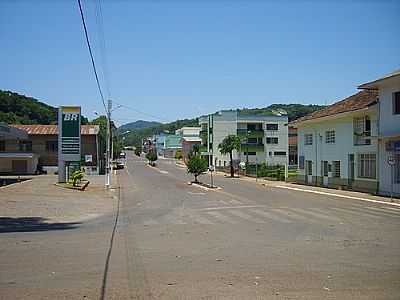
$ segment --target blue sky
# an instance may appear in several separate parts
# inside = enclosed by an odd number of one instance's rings
[[[110,1],[102,0],[102,5],[111,97],[117,102],[157,117],[152,117],[124,108],[115,111],[114,116],[119,124],[139,119],[168,121],[208,113],[227,108],[248,107],[264,107],[274,103],[302,103],[329,104],[354,93],[358,85],[400,67],[400,26],[399,21],[400,1],[239,1]],[[80,104],[86,117],[94,118],[94,111],[103,111],[93,74],[76,1],[13,1],[1,0],[0,5],[0,88],[32,96],[52,105]],[[100,45],[97,34],[94,0],[82,0],[97,64],[101,69]],[[101,75],[102,85],[105,90],[105,83]]]

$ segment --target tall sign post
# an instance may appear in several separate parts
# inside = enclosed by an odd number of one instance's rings
[[[69,171],[73,168],[77,168],[80,166],[81,156],[81,108],[77,106],[60,106],[58,112],[58,182],[66,182],[71,172]]]
[[[394,175],[394,167],[396,164],[396,160],[394,154],[389,154],[388,159],[387,157],[387,162],[390,167],[391,171],[391,190],[390,192],[391,202],[393,202],[393,193]]]

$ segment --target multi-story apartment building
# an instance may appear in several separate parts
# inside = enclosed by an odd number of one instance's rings
[[[298,182],[308,184],[338,188],[339,187],[376,193],[378,189],[378,116],[378,100],[376,91],[363,91],[331,105],[324,109],[310,114],[295,121],[291,124],[298,128],[298,155],[299,169]]]
[[[359,88],[366,90],[377,91],[379,96],[378,108],[379,114],[378,148],[379,188],[379,193],[386,195],[392,194],[396,196],[400,196],[400,69],[376,80],[360,85]]]
[[[199,118],[199,125],[201,126],[202,150],[203,155],[208,155],[209,163],[218,167],[228,166],[230,162],[228,155],[222,155],[217,147],[227,135],[236,135],[240,137],[241,141],[241,145],[239,151],[234,151],[233,156],[235,162],[247,162],[250,164],[265,162],[271,165],[283,165],[288,163],[288,120],[287,116],[275,115],[268,116],[250,115],[240,113],[240,111],[222,111],[217,113]]]

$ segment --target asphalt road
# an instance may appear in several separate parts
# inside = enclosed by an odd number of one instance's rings
[[[159,160],[156,168],[147,166],[144,160],[130,155],[127,160],[127,168],[119,172],[119,209],[116,213],[77,226],[72,230],[0,234],[0,298],[9,299],[19,298],[56,299],[202,299],[400,299],[400,210],[384,205],[263,186],[240,180],[215,176],[215,183],[222,189],[206,190],[186,183],[193,178],[171,160]],[[199,177],[205,182],[209,177]]]

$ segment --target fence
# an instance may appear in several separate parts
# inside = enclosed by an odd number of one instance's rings
[[[246,170],[242,170],[238,168],[235,168],[235,174],[244,175],[251,177],[264,178],[264,179],[281,181],[285,181],[285,166],[283,165],[267,165],[265,162],[260,164],[249,164]],[[288,165],[288,177],[286,181],[295,181],[297,177],[298,165]],[[222,171],[227,173],[231,172],[229,166],[225,167],[221,167],[217,168],[218,171]]]

